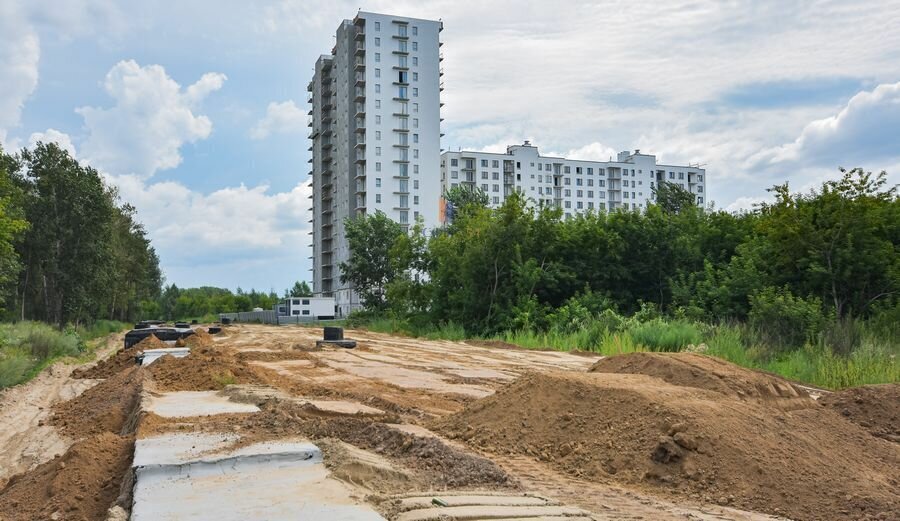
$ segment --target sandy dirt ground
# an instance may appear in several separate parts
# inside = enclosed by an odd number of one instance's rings
[[[45,370],[28,383],[0,391],[0,490],[12,475],[29,470],[65,452],[74,443],[73,439],[60,433],[57,429],[46,423],[54,404],[72,399],[96,384],[100,380],[72,378],[72,372],[79,366],[58,362]],[[121,346],[123,335],[111,335],[103,346],[96,351],[96,360],[107,357]]]
[[[127,450],[129,437],[141,439],[167,433],[228,433],[237,439],[227,450],[257,442],[301,436],[321,446],[329,470],[389,519],[397,518],[403,502],[398,495],[433,491],[464,494],[474,490],[500,494],[535,494],[564,506],[582,509],[596,520],[648,520],[891,519],[900,496],[890,496],[891,478],[882,471],[900,461],[900,446],[873,435],[842,417],[784,381],[696,359],[602,363],[593,355],[519,349],[510,346],[413,339],[360,331],[345,331],[345,336],[359,341],[355,349],[316,347],[322,329],[289,326],[233,325],[213,337],[198,335],[187,358],[164,357],[140,370],[126,364],[132,352],[121,352],[80,375],[107,377],[95,392],[82,394],[95,380],[70,378],[71,367],[54,369],[2,398],[0,444],[0,477],[27,470],[66,450],[72,437]],[[803,495],[817,478],[832,476],[818,467],[841,461],[816,452],[816,440],[845,441],[817,434],[815,413],[826,409],[829,428],[852,442],[844,459],[861,458],[853,469],[870,477],[880,488],[859,487],[824,504],[837,510],[816,514],[818,503]],[[167,404],[186,391],[215,404],[219,399],[200,391],[214,391],[227,400],[257,405],[258,412],[168,418],[145,410],[138,415],[130,398],[116,401],[101,397],[116,394],[118,385],[127,396],[144,396],[144,403]],[[763,488],[736,488],[732,495],[713,482],[715,477],[738,480],[743,465],[770,466],[781,474],[779,503],[768,504]],[[0,504],[7,497],[24,498],[39,483],[59,482],[60,462],[71,461],[65,471],[71,473],[79,458],[59,459],[16,478],[15,487],[0,488]],[[128,509],[128,476],[103,476],[95,486],[104,499],[122,488],[115,505]],[[803,440],[801,458],[814,459],[792,474],[776,467],[795,436]],[[776,453],[762,460],[751,451],[758,439],[768,442]],[[0,520],[29,518],[0,506]],[[742,438],[718,427],[717,417],[728,427],[749,432]],[[781,506],[793,500],[809,503],[793,510]],[[121,469],[121,457],[102,468]],[[739,421],[749,410],[758,420]],[[870,399],[879,402],[885,394],[879,389]],[[718,458],[730,469],[715,469]],[[109,407],[123,409],[110,418]],[[48,422],[48,408],[56,411]]]

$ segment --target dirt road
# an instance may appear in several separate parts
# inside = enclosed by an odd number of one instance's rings
[[[74,398],[99,381],[95,380],[71,378],[76,365],[57,362],[26,384],[0,391],[0,490],[12,475],[29,470],[65,452],[74,440],[59,433],[57,429],[46,424],[52,405]],[[112,335],[96,352],[96,360],[106,358],[121,346],[121,335]]]
[[[226,443],[210,449],[215,454],[298,437],[320,445],[332,475],[344,482],[359,502],[372,504],[386,519],[411,519],[422,512],[407,511],[419,498],[402,498],[403,494],[440,492],[462,500],[472,494],[491,504],[525,495],[543,498],[540,508],[576,519],[659,520],[890,519],[900,510],[892,471],[900,462],[900,446],[875,436],[811,399],[803,390],[774,378],[698,359],[638,359],[632,364],[597,364],[599,357],[581,354],[524,350],[509,346],[412,339],[359,331],[345,333],[358,341],[357,349],[315,348],[322,329],[237,324],[214,337],[198,336],[187,358],[164,357],[139,371],[125,364],[133,353],[120,353],[91,373],[111,375],[98,390],[55,406],[55,420],[70,436],[118,447],[132,439],[151,441],[173,435],[212,436]],[[38,426],[52,402],[71,398],[90,384],[55,372],[16,391],[24,400],[3,399],[0,416],[22,424],[3,429],[0,440],[11,440],[0,465],[22,471],[48,459],[71,443],[51,425]],[[140,413],[123,410],[110,420],[108,395],[142,396]],[[129,507],[130,477],[104,476],[95,485],[106,491],[123,485],[115,504]],[[52,466],[38,469],[48,480],[61,471]],[[27,498],[31,490],[20,482],[15,498]],[[822,444],[841,444],[841,452],[822,448]],[[121,469],[123,462],[111,461],[104,469]],[[847,490],[816,490],[819,483]],[[132,408],[130,397],[115,407]],[[58,505],[39,512],[77,507]],[[755,445],[774,454],[754,453]],[[0,491],[0,503],[12,492]],[[84,519],[105,519],[86,513]],[[753,480],[741,476],[756,471]],[[797,459],[789,456],[799,446]]]

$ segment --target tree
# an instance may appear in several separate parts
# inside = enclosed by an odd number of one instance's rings
[[[25,192],[24,205],[25,215],[31,226],[20,247],[20,256],[26,265],[21,277],[22,316],[41,319],[60,326],[70,321],[81,322],[93,319],[101,308],[107,288],[107,273],[112,264],[110,254],[113,217],[116,211],[112,197],[96,170],[81,165],[55,144],[38,143],[33,150],[23,149],[20,155],[22,171],[17,172],[17,181]]]
[[[340,263],[341,277],[341,284],[349,284],[359,293],[364,307],[371,310],[386,310],[386,286],[396,277],[397,272],[390,262],[390,251],[398,237],[404,234],[403,227],[389,218],[382,212],[378,211],[373,215],[345,219],[345,234],[350,251],[349,261]]]
[[[289,297],[309,297],[313,295],[312,290],[306,281],[297,281],[289,291]]]
[[[894,186],[888,187],[885,171],[875,175],[860,168],[848,171],[841,169],[842,179],[824,182],[822,189],[805,194],[791,194],[787,184],[771,188],[777,199],[774,203],[763,205],[757,231],[765,240],[764,251],[760,256],[769,272],[775,276],[777,285],[787,285],[794,294],[817,296],[833,310],[837,318],[867,315],[874,303],[888,299],[895,300],[900,290],[900,203]]]
[[[660,181],[652,190],[654,196],[655,204],[668,214],[676,214],[687,208],[696,207],[696,196],[681,185],[664,181]]]
[[[13,284],[17,279],[22,267],[15,247],[28,227],[28,223],[22,218],[22,209],[15,205],[20,201],[20,197],[14,197],[14,194],[19,195],[10,178],[7,164],[10,164],[11,160],[0,147],[0,311],[4,310],[8,296],[13,292]]]
[[[462,184],[453,187],[444,192],[444,198],[447,203],[447,219],[450,223],[461,212],[468,212],[487,207],[489,203],[489,197],[486,192],[474,185]]]

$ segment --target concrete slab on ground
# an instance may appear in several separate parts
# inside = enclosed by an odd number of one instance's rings
[[[210,455],[208,451],[221,446],[222,435],[188,436],[181,434],[168,434],[138,441],[135,456],[135,479],[132,521],[166,521],[195,520],[236,521],[250,519],[274,521],[302,519],[326,519],[338,521],[383,521],[382,517],[369,507],[356,501],[345,484],[330,477],[322,461],[321,451],[313,444],[297,440],[284,440],[252,445],[228,452],[218,451]],[[186,450],[188,444],[193,441],[206,448],[207,453],[197,452],[196,447]],[[171,445],[179,446],[178,452],[170,449]]]
[[[141,406],[144,411],[152,412],[160,416],[169,418],[238,413],[250,413],[259,412],[259,408],[255,404],[233,401],[225,394],[215,391],[178,391],[145,396]]]
[[[567,521],[583,521],[592,519],[591,513],[579,508],[562,505],[554,501],[534,495],[511,495],[477,492],[459,492],[447,494],[437,492],[423,495],[418,494],[398,498],[401,513],[396,516],[396,521],[438,521],[447,519],[460,520],[492,520],[519,519],[527,521],[563,519]]]
[[[171,347],[173,348],[149,349],[143,351],[143,358],[140,365],[145,366],[151,364],[162,356],[169,355],[179,358],[186,357],[190,352],[190,347]]]

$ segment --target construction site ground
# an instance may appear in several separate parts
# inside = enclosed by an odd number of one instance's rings
[[[129,350],[120,350],[123,335],[113,335],[98,352],[98,362],[81,368],[58,363],[27,384],[0,393],[0,520],[249,519],[294,519],[301,510],[311,519],[382,519],[408,521],[438,519],[653,520],[900,519],[900,387],[896,384],[817,393],[779,378],[696,354],[638,354],[604,359],[592,354],[526,350],[500,343],[434,341],[347,330],[357,348],[315,347],[323,329],[294,326],[232,325],[213,337],[200,330],[187,341],[188,357],[165,356],[142,368],[133,359],[142,350],[169,346],[151,337]]]

